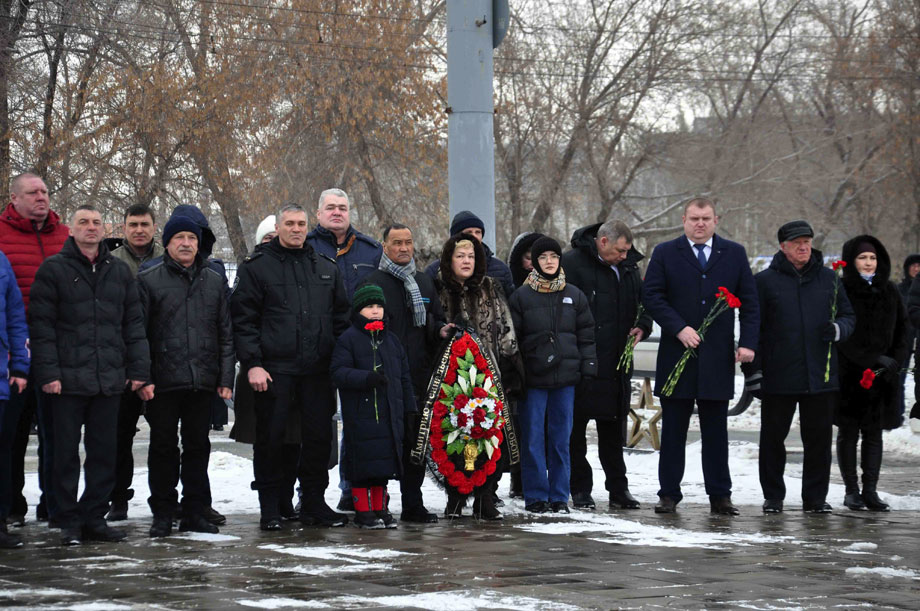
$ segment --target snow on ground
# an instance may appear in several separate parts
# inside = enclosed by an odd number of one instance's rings
[[[845,570],[847,574],[859,576],[876,576],[886,578],[907,578],[920,580],[920,575],[914,570],[889,567],[850,567]]]

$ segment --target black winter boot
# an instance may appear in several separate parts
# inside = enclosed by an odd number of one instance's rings
[[[863,431],[862,454],[863,488],[862,499],[869,511],[886,512],[890,511],[890,506],[882,501],[877,493],[877,485],[880,474],[883,448],[882,441],[882,430]]]
[[[495,496],[490,486],[487,484],[478,489],[474,499],[473,510],[473,516],[478,519],[494,521],[503,519],[503,514],[495,507]]]
[[[448,498],[445,510],[445,518],[459,518],[463,516],[462,511],[465,506],[467,495],[462,495],[452,487],[447,487],[447,496]]]
[[[857,464],[857,445],[859,434],[859,427],[839,426],[838,430],[836,446],[838,464],[846,489],[845,494],[844,505],[853,511],[861,511],[866,509],[861,497],[858,483]]]

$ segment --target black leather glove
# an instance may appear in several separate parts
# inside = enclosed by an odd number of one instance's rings
[[[835,324],[831,322],[827,322],[822,329],[821,334],[821,340],[825,342],[831,342],[836,340],[837,333],[837,329]]]
[[[887,374],[893,378],[898,376],[901,368],[899,363],[894,359],[886,355],[880,355],[876,361],[877,366],[885,369]]]
[[[382,388],[386,387],[387,383],[387,379],[384,375],[380,373],[375,371],[371,371],[368,375],[367,380],[368,384],[376,388]]]
[[[757,399],[762,399],[761,381],[762,382],[762,371],[757,371],[745,376],[745,381],[744,390]]]

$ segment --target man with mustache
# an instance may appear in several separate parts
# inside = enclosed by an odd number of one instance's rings
[[[151,427],[148,463],[151,496],[149,501],[154,517],[149,533],[152,538],[171,535],[173,515],[178,501],[176,486],[181,476],[183,495],[180,531],[218,533],[218,528],[207,520],[206,511],[210,504],[208,478],[210,404],[215,390],[222,399],[231,399],[235,365],[231,319],[222,276],[209,266],[198,250],[202,229],[187,216],[173,216],[164,228],[163,239],[166,249],[162,262],[139,273],[138,286],[151,350],[152,382],[138,393],[148,404],[146,418]],[[182,453],[180,459],[177,431],[181,421]]]

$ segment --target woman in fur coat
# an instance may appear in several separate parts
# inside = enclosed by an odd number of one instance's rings
[[[842,254],[845,264],[842,284],[857,316],[855,331],[847,340],[838,344],[840,391],[840,402],[834,418],[838,428],[836,447],[838,463],[846,488],[844,503],[851,510],[889,511],[889,506],[878,497],[877,488],[882,457],[882,431],[900,425],[898,389],[901,365],[907,356],[906,325],[906,312],[895,284],[890,281],[891,264],[888,252],[879,240],[869,235],[860,235],[844,243]],[[866,369],[880,371],[868,389],[860,383]],[[862,489],[860,493],[857,469],[857,446],[861,435]]]

